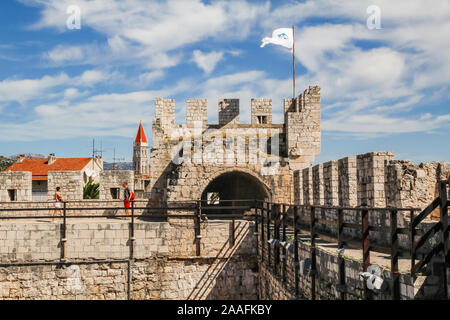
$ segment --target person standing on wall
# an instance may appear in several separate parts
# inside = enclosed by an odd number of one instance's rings
[[[131,205],[131,201],[133,201],[135,197],[133,192],[129,189],[127,181],[123,183],[124,193],[124,201],[125,213],[127,216],[130,215],[130,211],[129,209]]]
[[[52,222],[56,222],[54,220],[55,215],[56,217],[56,215],[58,211],[61,217],[63,214],[61,209],[62,207],[62,191],[60,187],[57,187],[54,196],[55,204],[54,202],[55,209],[53,215]]]

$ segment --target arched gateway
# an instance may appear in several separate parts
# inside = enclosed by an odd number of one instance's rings
[[[236,200],[248,200],[252,199],[257,200],[271,200],[271,195],[269,190],[264,183],[252,175],[241,171],[230,171],[222,174],[212,180],[203,191],[201,196],[201,200],[208,202],[211,204],[217,203],[221,201]]]
[[[207,200],[215,195],[221,200],[258,199],[279,202],[292,202],[293,196],[292,179],[294,171],[303,169],[311,165],[320,151],[321,132],[320,127],[320,87],[311,86],[295,99],[284,99],[282,107],[284,111],[284,124],[272,123],[272,101],[268,99],[251,99],[251,124],[240,124],[239,99],[220,99],[218,107],[218,124],[208,124],[207,101],[203,99],[187,99],[186,104],[186,123],[181,125],[175,124],[175,103],[173,99],[155,99],[155,119],[153,123],[153,144],[151,152],[151,166],[150,201],[156,205],[174,201],[190,201]]]

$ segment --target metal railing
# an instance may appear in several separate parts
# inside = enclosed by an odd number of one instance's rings
[[[136,219],[149,221],[153,220],[162,221],[160,220],[189,218],[194,219],[195,225],[197,244],[197,255],[200,256],[201,223],[210,219],[219,219],[231,220],[234,225],[235,219],[249,219],[255,216],[251,214],[244,214],[244,212],[249,211],[255,208],[256,200],[220,200],[218,204],[214,205],[204,205],[208,200],[186,201],[172,201],[163,206],[138,206],[139,203],[148,203],[148,200],[136,200],[131,201],[130,208],[125,208],[120,201],[89,201],[89,204],[100,203],[118,204],[118,206],[106,207],[107,206],[91,207],[84,206],[76,207],[70,207],[70,205],[75,203],[79,204],[88,203],[85,201],[70,201],[62,202],[62,208],[47,207],[25,208],[19,206],[30,202],[8,202],[8,206],[12,204],[17,206],[17,208],[2,208],[0,202],[0,223],[5,220],[17,220],[52,219],[62,220],[61,225],[61,262],[65,262],[66,252],[65,248],[67,240],[67,226],[68,220],[73,219],[114,218],[122,218],[129,219],[130,227],[130,243],[135,242],[134,232]],[[89,211],[100,211],[98,210],[117,211],[123,211],[128,210],[130,214],[82,215],[77,213]],[[49,211],[60,210],[63,215],[47,215],[39,214],[39,212]],[[36,212],[36,215],[4,215],[5,211],[7,213],[30,212]],[[178,214],[169,215],[169,211],[179,211],[184,213]],[[54,204],[51,202],[33,202],[33,204]],[[130,258],[133,258],[133,246],[130,246]],[[136,215],[136,210],[141,210],[144,214]]]
[[[61,257],[57,264],[85,263],[81,261],[66,261],[67,220],[81,218],[106,218],[110,217],[130,219],[130,251],[129,258],[125,260],[113,260],[109,262],[127,262],[129,266],[129,275],[134,257],[134,231],[136,219],[166,219],[189,218],[194,220],[196,255],[201,257],[201,224],[211,219],[219,219],[232,220],[231,238],[234,245],[234,223],[236,219],[246,219],[254,221],[257,248],[261,242],[261,262],[267,264],[276,276],[280,275],[281,282],[286,282],[286,269],[293,268],[295,293],[299,295],[299,237],[301,233],[309,235],[311,265],[310,270],[312,299],[316,298],[315,280],[317,275],[316,264],[316,241],[319,237],[336,241],[339,248],[345,248],[352,239],[345,236],[345,230],[355,230],[360,232],[361,238],[359,245],[362,252],[363,272],[370,266],[370,252],[386,253],[390,255],[392,277],[391,294],[393,299],[400,299],[399,269],[398,262],[399,258],[411,258],[411,273],[413,277],[431,262],[432,258],[441,253],[445,268],[450,267],[448,238],[449,234],[448,215],[448,188],[450,181],[441,181],[439,185],[440,195],[431,205],[416,215],[421,209],[413,208],[388,208],[297,205],[267,202],[260,200],[222,200],[214,204],[208,204],[208,200],[170,202],[164,206],[137,206],[138,203],[148,203],[148,200],[136,200],[131,203],[130,215],[78,215],[73,212],[116,209],[125,210],[122,205],[115,207],[70,207],[70,204],[79,202],[65,202],[62,209],[63,215],[54,219],[62,219],[61,246]],[[39,212],[53,210],[55,208],[2,208],[0,202],[0,223],[6,219],[24,219],[53,218],[52,215],[21,216],[17,215],[4,216],[4,212],[34,211]],[[287,267],[287,248],[278,246],[273,247],[267,243],[267,239],[276,239],[282,242],[287,242],[288,233],[293,235],[294,265]],[[417,226],[438,207],[440,207],[440,221],[426,232],[421,231]],[[345,299],[345,262],[343,257],[338,255],[338,289],[341,299]],[[390,227],[371,224],[368,217],[381,212],[389,212]],[[371,241],[370,232],[380,232],[389,238],[390,247],[382,247]],[[428,252],[423,253],[419,250],[436,233],[440,233],[440,243]],[[399,212],[410,212],[410,227],[398,227],[397,222]],[[411,243],[410,249],[406,250],[399,247],[399,235],[408,235]],[[317,216],[318,212],[334,212],[337,219],[322,219]],[[350,213],[356,213],[360,218],[359,223],[346,222],[346,215]],[[336,231],[333,235],[319,228],[320,225],[334,227]],[[185,213],[167,214],[171,211],[187,211],[192,213]],[[444,271],[444,289],[449,282]],[[141,210],[146,214],[136,215],[136,210]],[[14,263],[4,264],[0,265],[14,265]]]
[[[441,254],[444,267],[450,269],[448,210],[449,202],[447,198],[449,181],[441,181],[439,185],[440,195],[432,204],[422,211],[417,208],[399,208],[345,207],[310,205],[292,205],[279,203],[259,202],[256,208],[256,226],[261,244],[261,261],[266,263],[274,275],[278,276],[282,282],[286,283],[286,246],[268,244],[268,240],[273,239],[280,243],[286,243],[288,233],[293,235],[293,253],[294,265],[289,267],[294,269],[294,287],[295,295],[299,295],[299,233],[309,234],[311,267],[309,274],[311,278],[311,298],[316,299],[316,241],[319,237],[329,241],[337,242],[338,249],[350,246],[349,241],[354,239],[345,236],[345,229],[349,229],[359,231],[361,236],[359,244],[362,255],[363,272],[371,265],[370,252],[377,252],[389,255],[392,278],[390,287],[392,300],[400,300],[399,265],[399,258],[409,258],[411,265],[410,273],[413,278],[427,266],[433,258]],[[345,262],[342,255],[338,255],[338,283],[337,290],[340,294],[340,299],[345,299]],[[418,228],[419,224],[440,206],[440,221],[425,232]],[[383,212],[389,212],[389,227],[369,224],[369,216],[379,214]],[[378,232],[385,235],[389,240],[389,246],[385,247],[375,244],[371,239],[370,232]],[[409,227],[398,227],[398,216],[400,212],[409,212],[410,220]],[[427,252],[423,250],[425,244],[437,233],[440,233],[439,243]],[[409,249],[403,249],[399,247],[399,235],[407,235],[411,244]],[[337,219],[319,219],[316,214],[325,210],[329,214],[334,212]],[[356,213],[360,218],[358,223],[346,222],[346,214]],[[444,268],[443,281],[445,298],[449,299],[447,287],[449,280]],[[319,224],[334,228],[336,233],[331,233],[318,228]],[[416,240],[417,235],[421,237]]]
[[[113,204],[117,203],[117,207],[87,207],[83,206],[77,207],[70,207],[71,204],[88,203],[84,201],[68,201],[63,203],[61,216],[45,215],[39,212],[54,211],[55,207],[48,207],[54,203],[45,201],[32,203],[37,208],[22,208],[23,204],[30,204],[30,202],[7,202],[8,206],[18,206],[14,208],[5,208],[0,202],[0,224],[8,220],[15,220],[56,219],[61,221],[60,244],[60,257],[58,261],[1,262],[0,267],[52,265],[85,265],[99,263],[126,263],[128,267],[127,290],[128,299],[131,299],[132,273],[132,267],[135,260],[134,248],[135,244],[135,223],[138,218],[146,221],[154,219],[158,221],[170,219],[194,219],[195,225],[195,234],[196,256],[201,257],[201,224],[211,219],[231,220],[233,225],[231,239],[234,246],[234,220],[239,219],[250,219],[255,217],[248,214],[244,215],[242,211],[248,211],[255,207],[255,200],[221,200],[219,205],[203,205],[204,201],[175,201],[168,203],[164,206],[140,206],[136,204],[148,203],[148,200],[133,200],[129,209],[123,207],[122,201],[89,201],[90,206],[94,203],[104,203]],[[68,220],[81,218],[85,219],[104,218],[126,218],[129,222],[129,255],[127,259],[108,259],[68,260],[66,256],[67,234],[67,228]],[[119,211],[129,210],[131,214],[87,215],[79,215],[80,212],[104,210],[112,210]],[[17,215],[18,212],[36,212],[36,215]],[[136,215],[136,210],[141,210],[146,214]],[[183,213],[167,215],[171,211],[178,211]],[[47,205],[47,207],[39,207],[39,205]],[[222,212],[217,215],[217,211]]]

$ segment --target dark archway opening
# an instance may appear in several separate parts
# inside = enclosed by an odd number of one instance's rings
[[[224,173],[210,182],[203,192],[201,197],[203,206],[241,206],[254,205],[254,200],[263,200],[270,201],[271,197],[269,192],[264,184],[263,184],[256,178],[249,174],[236,171],[234,172]],[[246,210],[234,210],[227,213],[233,213],[237,214],[242,213]],[[213,213],[211,210],[204,213]]]

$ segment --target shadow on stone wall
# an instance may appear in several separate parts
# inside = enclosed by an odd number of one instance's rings
[[[186,299],[191,300],[199,300],[203,299],[212,300],[246,300],[257,299],[258,285],[258,267],[257,256],[242,255],[240,251],[246,251],[239,246],[230,246],[230,242],[225,242],[215,257],[205,260],[207,267],[193,289]],[[236,227],[235,243],[242,244],[252,240],[250,235],[247,229]]]

